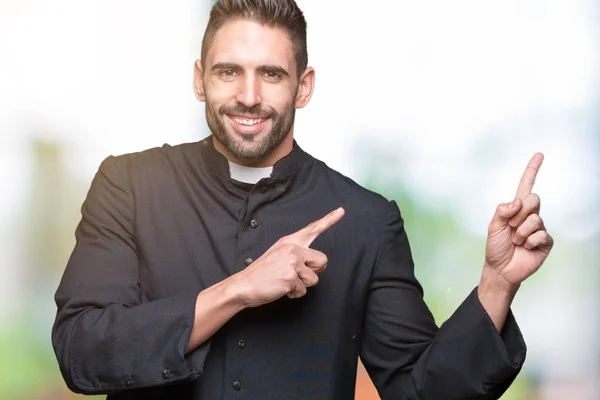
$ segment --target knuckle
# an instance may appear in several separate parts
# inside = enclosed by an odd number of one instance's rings
[[[538,215],[540,214],[531,214],[530,217],[529,217],[533,224],[537,226],[541,225],[543,223],[542,218]]]
[[[497,205],[495,213],[497,217],[502,217],[508,214],[509,212],[509,210],[510,204],[506,203],[502,203]]]
[[[307,293],[307,289],[304,285],[300,285],[296,291],[297,295],[297,297],[302,297]]]
[[[288,282],[292,282],[296,280],[298,276],[294,269],[290,269],[286,271],[286,272],[283,276],[284,280]]]
[[[291,267],[295,267],[299,262],[300,261],[298,255],[294,253],[290,253],[292,254],[288,254],[288,262]]]
[[[296,286],[292,283],[290,283],[287,288],[288,296],[292,297],[291,298],[295,297],[296,290]]]
[[[531,200],[530,200],[533,204],[538,205],[540,204],[541,200],[539,195],[535,193],[530,193],[528,197],[530,197]]]
[[[548,244],[552,239],[544,232],[536,232],[536,234],[534,235],[532,235],[535,239],[537,243],[544,244]]]
[[[304,277],[303,282],[304,282],[306,286],[310,287],[316,285],[318,282],[318,276],[314,273],[311,270],[311,272],[306,274]]]
[[[547,243],[552,240],[551,236],[545,231],[542,231],[540,235],[541,240],[545,243]]]
[[[315,251],[315,252],[311,254],[311,257],[315,264],[315,265],[319,266],[327,263],[328,261],[327,256],[321,252],[317,251]]]
[[[278,244],[283,245],[287,244],[289,240],[289,236],[284,236],[280,238],[277,242]]]

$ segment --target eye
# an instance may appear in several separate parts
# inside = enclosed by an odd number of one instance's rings
[[[238,72],[235,71],[230,69],[228,69],[220,72],[220,76],[224,79],[226,80],[230,80],[237,77],[239,75]]]
[[[281,79],[281,75],[275,72],[270,71],[266,71],[261,75],[265,78],[270,81],[277,81]]]

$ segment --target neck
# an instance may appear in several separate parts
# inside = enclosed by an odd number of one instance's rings
[[[232,154],[222,142],[220,142],[213,134],[213,142],[215,149],[225,157],[229,161],[239,165],[256,168],[273,166],[278,161],[290,153],[293,148],[293,127],[288,134],[279,145],[263,158],[250,160],[239,158]]]

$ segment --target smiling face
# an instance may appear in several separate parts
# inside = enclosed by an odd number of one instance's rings
[[[298,79],[292,42],[285,30],[242,19],[234,19],[223,24],[216,33],[203,63],[196,60],[194,86],[197,97],[206,103],[206,119],[214,137],[215,148],[222,153],[231,161],[245,165],[262,166],[273,165],[276,161],[290,152],[293,146],[293,128],[295,109],[304,107],[310,99],[314,85],[314,70],[309,66]]]

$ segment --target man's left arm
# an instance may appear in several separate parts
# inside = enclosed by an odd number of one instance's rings
[[[540,199],[538,195],[531,193],[538,172],[543,160],[543,155],[539,153],[532,157],[520,181],[515,198],[512,202],[499,205],[488,229],[488,238],[486,246],[486,258],[480,283],[477,292],[480,302],[492,320],[498,332],[502,332],[505,320],[514,297],[522,282],[538,270],[547,257],[553,246],[553,238],[549,235],[539,214],[540,210]]]
[[[507,204],[499,206],[490,226],[485,265],[480,285],[472,292],[450,318],[438,330],[423,300],[421,287],[414,275],[412,257],[400,213],[394,202],[390,203],[386,232],[373,275],[362,335],[361,358],[383,399],[498,399],[510,385],[520,370],[525,359],[526,347],[516,322],[509,307],[521,281],[537,270],[552,246],[552,239],[539,222],[539,197],[530,193],[542,155],[535,155],[522,180],[513,208]]]

